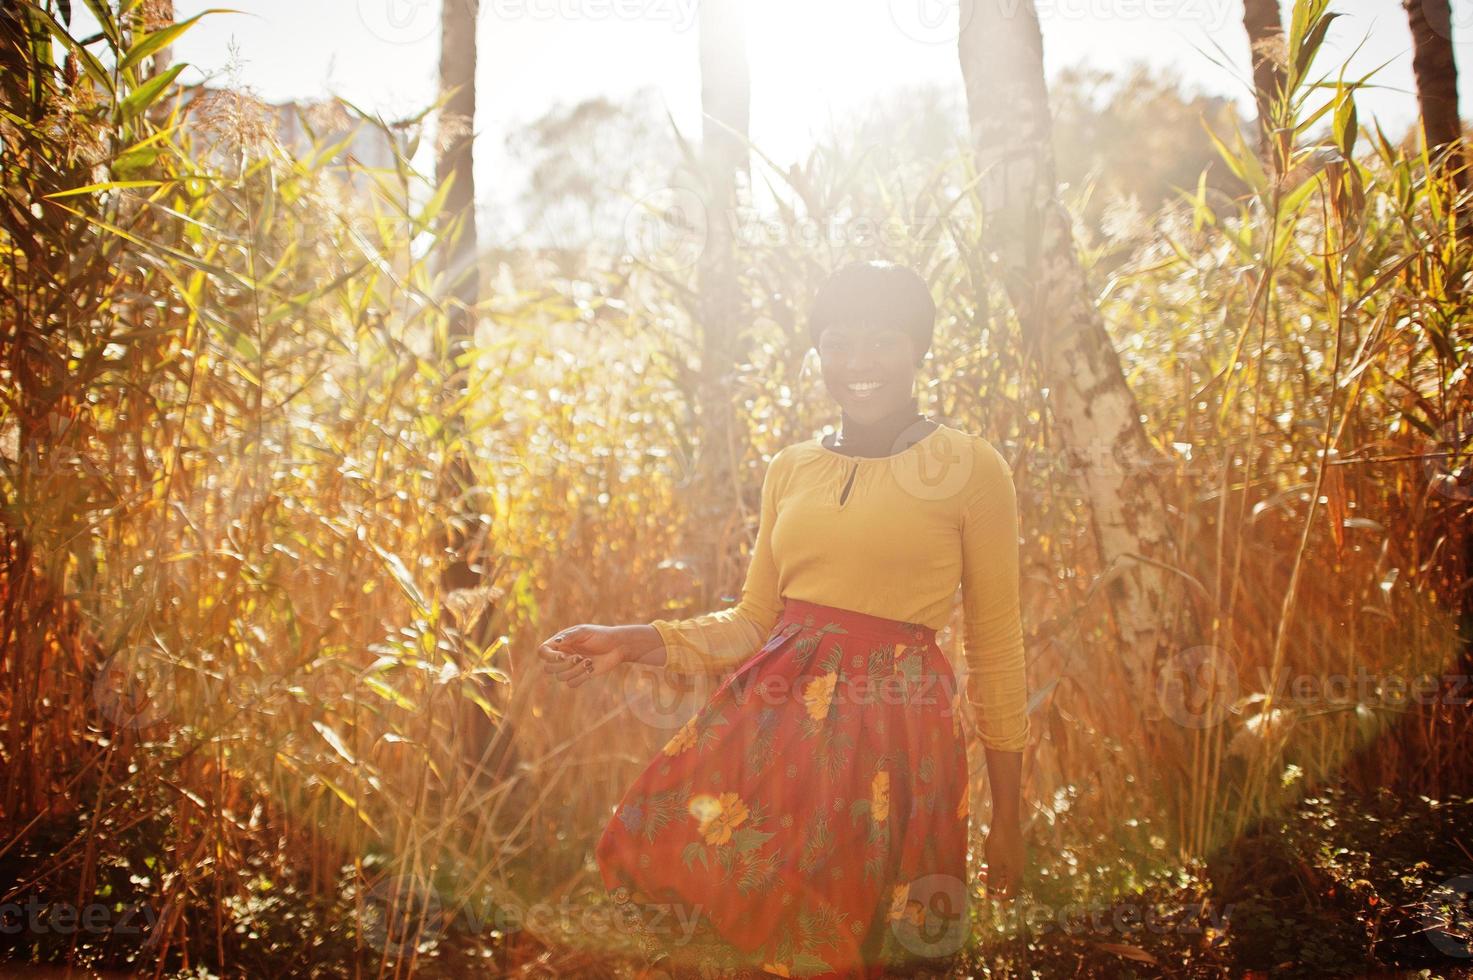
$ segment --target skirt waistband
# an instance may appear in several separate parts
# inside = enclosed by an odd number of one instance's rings
[[[794,624],[811,629],[819,629],[828,624],[840,626],[846,633],[886,642],[926,645],[934,643],[937,631],[923,624],[902,621],[810,601],[784,597],[784,606],[774,630]]]

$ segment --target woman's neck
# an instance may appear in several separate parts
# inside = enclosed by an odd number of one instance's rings
[[[848,455],[867,457],[881,457],[901,452],[931,429],[917,425],[926,418],[918,412],[916,400],[913,396],[909,403],[900,406],[896,411],[871,422],[857,422],[841,410],[841,428],[835,438],[833,448]],[[915,437],[906,441],[907,445],[901,445],[902,437],[913,428]]]

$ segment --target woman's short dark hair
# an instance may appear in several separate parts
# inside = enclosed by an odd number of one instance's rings
[[[936,308],[926,281],[912,269],[882,259],[850,263],[833,272],[819,289],[810,308],[809,323],[810,342],[815,348],[823,330],[836,323],[857,322],[900,328],[915,340],[919,359],[932,345]]]

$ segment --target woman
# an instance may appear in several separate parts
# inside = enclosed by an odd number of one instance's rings
[[[758,534],[738,606],[688,619],[615,626],[581,625],[562,631],[538,648],[548,673],[574,687],[623,663],[653,664],[671,674],[723,677],[714,693],[630,787],[599,840],[596,855],[605,886],[646,917],[658,907],[671,956],[725,977],[750,967],[771,975],[879,976],[883,967],[929,963],[960,948],[967,932],[965,869],[969,787],[960,690],[934,633],[949,621],[958,584],[962,588],[968,699],[975,709],[993,791],[993,820],[986,842],[987,886],[995,897],[1013,896],[1024,864],[1019,797],[1021,754],[1029,735],[1018,591],[1018,525],[1010,467],[989,442],[918,414],[913,384],[931,344],[936,310],[924,281],[909,268],[872,261],[843,267],[821,287],[810,313],[810,338],[819,352],[825,386],[842,411],[837,439],[791,444],[774,455],[763,481]],[[703,945],[679,930],[694,917],[705,928]]]

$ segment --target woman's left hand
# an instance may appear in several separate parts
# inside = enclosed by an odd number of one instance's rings
[[[986,837],[984,855],[986,866],[985,881],[989,895],[996,898],[1012,898],[1016,896],[1026,860],[1024,843],[1020,825],[1016,822],[1006,821],[992,825]]]

